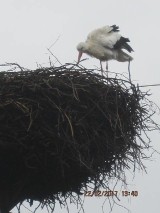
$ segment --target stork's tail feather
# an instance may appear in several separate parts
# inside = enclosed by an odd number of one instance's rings
[[[119,50],[118,53],[117,58],[116,56],[117,61],[121,62],[132,61],[133,59],[133,57],[132,57],[126,53],[121,50]]]

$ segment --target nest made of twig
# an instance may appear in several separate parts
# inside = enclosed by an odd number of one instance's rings
[[[1,125],[0,132],[0,201],[6,199],[4,194],[10,195],[14,201],[14,205],[21,201],[27,199],[43,201],[51,200],[54,202],[56,196],[60,193],[65,196],[66,193],[73,192],[80,194],[81,189],[92,182],[97,186],[100,186],[106,176],[115,176],[126,168],[129,168],[130,163],[136,163],[141,164],[140,157],[146,142],[142,140],[138,142],[137,139],[142,131],[146,129],[146,118],[149,112],[146,104],[141,101],[145,99],[147,94],[142,93],[137,86],[128,80],[117,77],[105,77],[98,74],[93,70],[89,70],[83,67],[65,65],[60,67],[41,68],[34,71],[0,72],[0,121]]]

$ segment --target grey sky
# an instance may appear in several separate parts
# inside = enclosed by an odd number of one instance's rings
[[[25,67],[30,68],[36,68],[38,63],[48,67],[49,63],[49,53],[47,50],[56,40],[59,36],[58,42],[51,48],[52,53],[63,63],[77,61],[77,54],[76,45],[81,41],[85,40],[88,33],[92,30],[98,27],[115,24],[119,26],[122,36],[129,37],[131,41],[131,45],[135,51],[133,54],[134,60],[131,64],[131,69],[132,77],[138,84],[149,84],[160,83],[160,55],[159,51],[160,45],[160,31],[159,27],[160,13],[160,2],[157,0],[101,0],[94,0],[90,1],[84,0],[69,0],[65,1],[59,0],[0,0],[0,64],[7,62],[16,62]],[[131,198],[128,203],[127,198],[122,198],[122,204],[125,204],[133,213],[146,212],[144,213],[158,212],[160,200],[160,186],[159,182],[160,178],[160,157],[155,154],[154,161],[146,163],[148,174],[137,172],[135,179],[129,178],[130,183],[134,185],[129,186],[130,190],[139,190],[139,196],[135,198]],[[101,206],[103,202],[101,198],[97,199],[86,199],[85,206],[86,213],[101,213]],[[109,64],[109,70],[116,72],[127,72],[127,63],[119,63],[112,60]],[[149,97],[160,106],[160,87],[146,88],[151,89],[152,97]],[[153,132],[150,134],[153,141],[153,146],[160,151],[160,134]],[[89,59],[82,64],[89,67],[99,66],[99,61],[84,55]],[[115,207],[112,213],[119,213],[126,212],[123,208]],[[70,212],[79,212],[71,207]],[[160,124],[160,119],[157,115],[156,119]],[[105,208],[105,212],[109,213],[109,209]],[[53,62],[56,59],[52,58]],[[60,64],[56,63],[57,67]],[[60,212],[58,209],[56,212]]]

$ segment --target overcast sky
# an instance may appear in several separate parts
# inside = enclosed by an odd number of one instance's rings
[[[106,25],[111,25],[115,24],[119,26],[123,36],[130,38],[132,48],[136,51],[133,53],[134,60],[131,64],[131,72],[133,80],[141,85],[144,84],[153,84],[160,83],[160,55],[159,51],[160,47],[160,4],[159,0],[89,0],[35,0],[0,0],[0,64],[7,62],[17,62],[22,66],[28,68],[36,69],[38,64],[45,66],[49,66],[49,53],[47,49],[53,44],[51,51],[63,64],[67,62],[74,62],[77,58],[77,53],[76,46],[78,42],[85,40],[88,33],[94,29]],[[134,213],[142,213],[159,212],[160,196],[160,157],[155,154],[152,161],[145,162],[148,174],[141,172],[136,172],[136,177],[132,180],[128,174],[128,181],[132,186],[128,186],[129,190],[138,190],[140,196],[128,198],[121,197],[120,205],[125,205]],[[87,198],[84,205],[84,210],[88,213],[98,213],[103,212],[101,208],[104,198]],[[127,64],[111,61],[109,64],[109,70],[116,72],[127,72]],[[150,89],[152,94],[150,98],[160,106],[160,87],[153,87],[149,88],[144,88],[144,90]],[[152,140],[152,144],[156,149],[160,151],[160,134],[153,132],[150,135]],[[92,58],[86,57],[90,59],[82,63],[84,65],[91,68],[99,65],[98,60]],[[127,212],[124,208],[114,206],[113,213],[122,213]],[[104,207],[105,212],[108,213],[110,209],[107,202]],[[70,212],[75,213],[79,211],[70,205]],[[156,116],[156,120],[160,123],[160,118]],[[56,212],[61,212],[57,206]],[[54,56],[50,58],[55,62]],[[66,212],[63,208],[62,212]],[[59,65],[57,62],[55,65]]]

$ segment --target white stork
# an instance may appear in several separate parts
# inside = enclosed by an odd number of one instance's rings
[[[133,50],[129,44],[127,43],[131,41],[129,39],[122,36],[118,33],[119,31],[119,27],[115,25],[111,25],[113,26],[105,26],[101,28],[96,29],[89,33],[89,34],[86,41],[85,42],[81,42],[77,45],[77,49],[79,52],[78,59],[78,63],[79,63],[83,53],[85,53],[100,60],[101,70],[102,71],[103,71],[102,66],[102,61],[107,61],[106,68],[108,71],[108,61],[113,59],[118,61],[121,62],[126,62],[126,61],[130,62],[133,58],[122,50],[123,49],[127,50],[128,52],[132,52]]]

